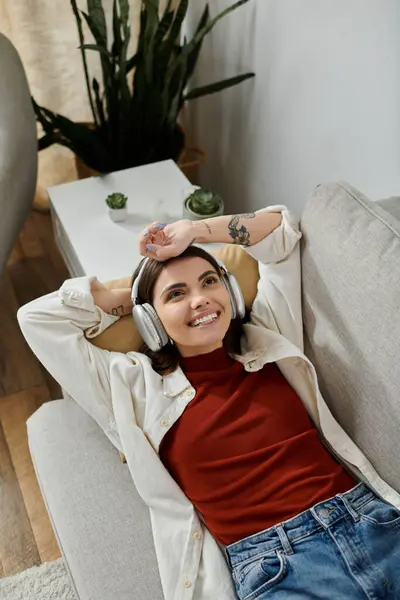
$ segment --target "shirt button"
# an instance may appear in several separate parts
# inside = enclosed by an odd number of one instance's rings
[[[183,583],[183,585],[185,588],[189,588],[193,585],[192,584],[189,580],[185,580]]]
[[[161,425],[162,426],[164,427],[168,426],[168,422],[169,424],[168,420],[164,419],[160,421]]]
[[[190,389],[188,389],[185,393],[186,396],[191,396],[192,394],[192,390]]]
[[[197,540],[199,540],[201,538],[201,534],[199,532],[195,532],[193,535],[193,538]]]

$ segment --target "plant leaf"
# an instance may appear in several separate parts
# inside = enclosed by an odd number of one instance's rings
[[[232,5],[228,7],[213,18],[208,21],[205,26],[196,33],[192,39],[182,50],[174,66],[175,69],[178,68],[180,61],[186,60],[186,58],[211,30],[214,28],[218,21],[241,6],[245,4],[251,0],[239,0]]]
[[[202,39],[195,48],[189,54],[187,64],[187,69],[185,79],[185,88],[192,75],[197,64],[198,59],[203,43]],[[207,2],[195,32],[195,35],[205,27],[209,20],[209,6]]]
[[[246,80],[254,77],[255,73],[250,72],[243,74],[217,82],[193,89],[183,96],[183,100],[186,101],[201,97],[207,95],[215,93],[236,85]]]
[[[165,13],[161,20],[154,39],[154,44],[157,49],[158,46],[164,38],[168,32],[174,18],[174,14],[172,10],[171,12]]]
[[[126,72],[128,73],[135,67],[136,67],[138,60],[138,53],[137,53],[129,59],[127,61],[126,68]]]
[[[179,39],[180,34],[183,21],[186,16],[188,8],[189,0],[181,0],[181,1],[175,13],[175,17],[168,37],[170,41],[171,45],[175,44],[177,39]]]
[[[88,95],[94,122],[97,124],[96,113],[93,100],[92,93],[90,86],[88,67],[87,64],[85,50],[81,48],[81,56],[84,70],[85,80]],[[85,42],[84,39],[82,24],[82,20],[75,0],[70,0],[71,5],[76,21],[77,26],[80,45],[83,46]]]
[[[107,34],[107,28],[104,10],[102,4],[102,0],[87,0],[87,5],[88,11],[90,18],[98,33],[99,39],[95,38],[97,42],[102,44],[106,48],[108,47]]]
[[[176,42],[177,38],[179,35],[183,21],[186,15],[188,7],[188,0],[180,0],[179,4],[176,10],[175,16],[168,35],[166,39],[161,44],[157,54],[157,71],[159,79],[165,81],[163,92],[165,111],[171,97],[168,92],[174,72],[172,65],[174,65],[176,56],[180,51],[180,47]],[[178,73],[182,72],[179,68]]]
[[[130,39],[129,11],[129,1],[127,0],[119,0],[120,13],[125,39],[129,37]]]
[[[107,124],[102,100],[100,96],[100,91],[99,84],[96,78],[93,78],[92,85],[95,97],[96,106],[100,124],[102,127],[106,127]]]
[[[121,50],[122,44],[119,22],[118,8],[117,4],[117,0],[113,0],[113,32],[114,40],[112,48],[112,53],[114,57],[119,56]]]
[[[168,0],[167,4],[166,5],[164,10],[163,17],[164,18],[166,14],[170,12],[171,10],[173,0]]]
[[[41,137],[38,141],[38,151],[40,151],[49,147],[55,143],[59,143],[59,139],[58,136],[54,133],[49,133]]]
[[[81,46],[79,46],[80,49],[97,51],[98,52],[102,54],[108,58],[111,58],[111,55],[109,51],[105,48],[104,47],[97,44],[85,44]]]
[[[54,123],[60,134],[60,138],[59,143],[68,147],[76,153],[84,161],[86,165],[101,172],[107,172],[111,162],[107,146],[103,143],[96,130],[91,130],[85,125],[74,122],[56,113]]]

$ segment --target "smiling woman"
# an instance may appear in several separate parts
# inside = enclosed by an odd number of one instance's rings
[[[141,272],[137,288],[136,304],[154,307],[155,314],[160,320],[160,325],[165,329],[169,342],[158,351],[151,350],[147,344],[143,344],[142,352],[151,358],[153,369],[163,375],[175,370],[181,357],[187,357],[209,352],[224,346],[229,353],[239,352],[243,325],[248,319],[240,302],[240,298],[237,299],[227,276],[216,259],[201,248],[190,245],[182,254],[163,262],[152,259],[144,259],[137,268],[132,279],[132,286]]]

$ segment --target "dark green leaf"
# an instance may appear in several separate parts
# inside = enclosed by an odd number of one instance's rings
[[[171,25],[174,18],[173,10],[169,12],[164,14],[157,31],[154,40],[154,44],[157,49],[158,46],[164,38],[169,30]]]
[[[138,53],[137,53],[129,59],[127,60],[126,67],[126,73],[128,73],[137,65],[138,57]]]
[[[182,24],[186,16],[189,0],[181,0],[181,1],[176,11],[175,16],[169,35],[170,44],[174,44],[180,35]]]
[[[81,12],[81,13],[85,20],[97,44],[104,47],[107,51],[107,40],[103,37],[102,32],[98,29],[97,24],[90,15],[82,11]]]
[[[236,85],[246,80],[255,76],[255,73],[250,72],[245,74],[240,75],[217,82],[193,89],[184,95],[184,101],[191,100],[203,96],[215,93]]]
[[[186,69],[186,63],[182,62],[180,66],[180,70],[179,77],[177,77],[176,89],[170,96],[172,99],[167,120],[167,122],[170,126],[176,123],[182,102],[181,101],[184,83],[184,73]]]
[[[102,4],[102,0],[87,0],[88,12],[93,23],[98,33],[99,39],[95,38],[97,42],[101,44],[106,48],[108,47],[107,36],[107,29],[105,15],[104,10]]]
[[[36,119],[41,125],[45,133],[53,133],[53,120],[52,116],[46,116],[45,111],[42,107],[38,105],[31,95],[31,100],[33,108],[35,113]]]
[[[48,133],[38,140],[38,151],[44,150],[54,144],[59,142],[59,138],[56,134],[52,133]]]
[[[112,48],[112,53],[115,57],[119,56],[121,50],[122,44],[120,29],[120,22],[118,12],[117,0],[113,0],[113,32],[114,40]]]
[[[89,79],[88,66],[87,64],[85,50],[81,48],[81,56],[84,70],[86,86],[90,104],[93,117],[93,121],[97,124],[96,117],[96,113],[93,100]],[[78,7],[77,8],[76,0],[70,0],[72,9],[75,17],[77,26],[80,45],[83,46],[85,42],[83,33],[82,22]]]
[[[93,78],[92,85],[94,91],[95,97],[97,112],[101,126],[104,127],[106,126],[106,118],[104,113],[104,109],[102,100],[100,96],[100,91],[99,84],[96,78]]]
[[[205,26],[197,32],[189,43],[184,47],[173,68],[175,69],[179,67],[179,62],[186,60],[187,57],[196,47],[210,31],[214,28],[218,21],[241,6],[245,4],[251,0],[239,0],[233,4],[222,11],[214,18],[209,20]]]
[[[186,74],[185,79],[186,86],[191,77],[197,64],[198,59],[203,43],[202,39],[195,48],[189,53],[188,57]],[[207,3],[206,5],[195,32],[195,35],[205,27],[209,20],[209,6]]]
[[[130,37],[129,13],[129,1],[127,0],[119,0],[120,14],[121,21],[125,39],[129,37]]]
[[[60,115],[56,115],[55,123],[60,133],[60,138],[59,142],[73,150],[88,166],[102,172],[107,172],[110,159],[106,146],[102,143],[97,131],[93,130],[82,124],[76,123]]]
[[[179,42],[179,37],[182,24],[187,12],[188,6],[188,0],[180,0],[179,4],[176,10],[175,17],[167,37],[160,46],[157,53],[157,70],[160,75],[165,81],[165,86],[169,87],[173,74],[173,68],[170,66],[174,64],[175,57],[178,54],[177,49],[177,38]]]
[[[166,14],[170,12],[172,7],[172,4],[173,0],[168,0],[168,1],[165,7],[163,15],[162,19],[163,18],[164,18]]]
[[[83,44],[85,45],[79,46],[80,49],[97,51],[98,52],[102,54],[108,58],[112,58],[111,55],[107,49],[97,44]]]

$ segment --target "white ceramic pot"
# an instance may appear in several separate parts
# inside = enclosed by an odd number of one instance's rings
[[[191,210],[187,205],[187,198],[183,205],[183,218],[194,220],[203,220],[203,219],[215,217],[223,215],[224,211],[224,205],[222,199],[220,206],[218,210],[212,214],[206,215],[203,214],[201,215]]]
[[[122,222],[126,220],[127,216],[127,207],[125,206],[124,208],[116,209],[108,208],[109,215],[112,221],[115,222]]]

